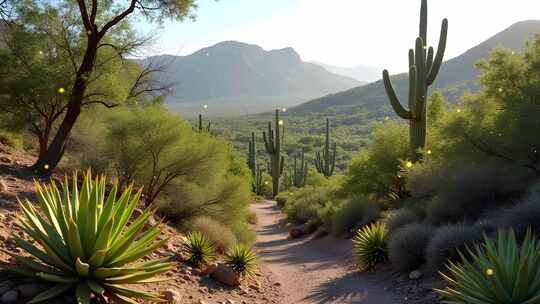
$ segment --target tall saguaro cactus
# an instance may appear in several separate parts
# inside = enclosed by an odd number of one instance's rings
[[[326,119],[326,130],[325,145],[322,151],[316,152],[315,166],[318,172],[326,177],[331,177],[334,173],[336,157],[336,143],[334,142],[331,149],[330,144],[330,132],[329,119]]]
[[[300,160],[298,164],[298,159],[296,155],[294,158],[294,166],[292,174],[292,184],[297,188],[304,187],[306,183],[308,171],[308,166],[307,161],[305,161],[304,151],[302,151],[300,155]]]
[[[211,129],[211,121],[208,121],[207,125],[205,126],[203,125],[203,121],[202,114],[199,114],[198,118],[198,122],[197,131],[200,133],[207,132],[205,133],[210,133]]]
[[[268,131],[263,133],[263,137],[265,145],[265,148],[269,156],[270,160],[268,171],[271,176],[273,185],[272,190],[272,196],[275,197],[279,192],[280,178],[283,172],[284,164],[284,158],[281,154],[281,139],[280,130],[282,123],[279,118],[279,110],[275,110],[275,129],[272,129],[272,123],[268,121]]]
[[[409,83],[408,110],[404,107],[397,96],[390,79],[388,70],[383,70],[383,79],[385,88],[391,104],[394,110],[398,116],[410,121],[410,159],[414,162],[418,161],[421,157],[419,151],[425,147],[426,143],[426,129],[427,125],[426,112],[426,108],[428,89],[434,82],[440,69],[443,59],[446,47],[448,27],[448,20],[443,18],[441,29],[438,48],[436,54],[433,47],[427,48],[427,17],[428,13],[427,0],[422,0],[419,32],[419,36],[416,40],[415,50],[409,49]]]
[[[252,179],[252,191],[257,195],[261,195],[262,193],[263,173],[264,169],[258,167],[257,162],[257,156],[256,147],[255,134],[253,131],[251,134],[251,139],[249,143],[248,159],[247,163],[251,171]]]

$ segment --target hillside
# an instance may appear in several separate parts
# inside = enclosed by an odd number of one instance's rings
[[[166,66],[166,72],[161,77],[161,81],[173,83],[174,92],[168,100],[169,105],[185,114],[200,111],[203,104],[209,104],[209,113],[251,113],[272,108],[277,105],[285,107],[296,105],[303,101],[328,94],[345,90],[359,85],[358,80],[330,73],[319,65],[303,62],[298,53],[292,48],[287,48],[267,51],[258,46],[232,41],[225,41],[210,47],[202,49],[188,56],[176,56],[166,55],[147,58],[146,62]]]
[[[350,67],[345,67],[335,66],[327,64],[321,62],[313,61],[312,63],[319,65],[326,69],[328,71],[335,74],[341,75],[352,78],[364,83],[369,83],[377,80],[381,78],[382,69],[374,67],[369,66],[361,65]]]
[[[524,42],[540,32],[540,20],[518,22],[459,56],[444,62],[436,82],[432,87],[432,90],[442,90],[450,101],[455,101],[465,90],[475,90],[478,73],[474,64],[479,60],[486,57],[494,48],[501,47],[512,49],[516,51],[522,50]],[[391,113],[382,81],[378,81],[371,84],[355,88],[349,90],[310,101],[291,110],[298,114],[314,114],[333,113],[348,114],[359,110],[369,112],[371,116],[380,117]],[[393,76],[394,84],[400,96],[404,96],[408,89],[408,77],[405,73]]]

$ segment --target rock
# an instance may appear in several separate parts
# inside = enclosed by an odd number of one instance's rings
[[[4,303],[16,303],[19,297],[19,292],[15,290],[10,290],[2,295],[1,302]]]
[[[8,189],[7,185],[3,179],[0,179],[0,193],[7,192],[8,190]]]
[[[212,274],[211,277],[215,280],[223,284],[230,286],[238,286],[240,283],[240,279],[238,274],[231,268],[224,264],[219,264],[216,269]]]
[[[234,300],[228,299],[226,301],[227,304],[235,304],[236,302]]]
[[[289,234],[291,238],[299,238],[305,235],[306,233],[302,227],[294,227],[289,230]]]
[[[422,277],[422,273],[418,270],[414,270],[416,271],[412,271],[409,275],[409,279],[412,280],[417,280],[421,278]]]
[[[4,163],[9,164],[11,163],[11,159],[7,157],[3,156],[4,157],[0,157],[0,161]]]
[[[207,304],[207,302],[201,299],[198,301],[198,304]]]
[[[174,303],[177,304],[182,303],[182,297],[180,293],[178,291],[174,290],[168,290],[162,293],[162,294],[165,299],[170,303]]]
[[[275,281],[274,286],[278,287],[282,285],[280,284],[282,283],[276,282]]]
[[[200,274],[201,276],[205,276],[210,275],[214,273],[218,267],[218,264],[216,263],[212,263],[204,267]]]
[[[50,285],[34,283],[31,283],[27,284],[20,285],[14,290],[17,290],[22,298],[29,299],[31,299],[35,297],[35,296],[49,288],[50,288]]]
[[[248,287],[256,291],[260,291],[260,286],[259,286],[255,284],[250,284]]]

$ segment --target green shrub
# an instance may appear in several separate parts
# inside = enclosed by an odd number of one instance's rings
[[[389,232],[391,233],[396,230],[406,225],[419,221],[419,216],[413,210],[405,208],[392,211],[385,220],[386,226]]]
[[[409,272],[417,269],[425,263],[425,250],[433,234],[434,228],[433,226],[423,223],[412,223],[414,224],[409,224],[396,230],[391,234],[388,245],[389,251],[389,257],[392,264],[395,269],[401,272]]]
[[[463,257],[463,262],[459,264],[450,262],[448,266],[448,274],[442,275],[449,285],[445,290],[436,290],[444,299],[444,303],[493,303],[502,304],[525,303],[537,303],[540,296],[540,285],[538,281],[540,274],[540,242],[528,232],[521,246],[518,246],[514,233],[510,231],[500,231],[496,241],[486,237],[483,246],[476,246],[474,250],[470,251],[470,258]]]
[[[257,224],[258,220],[257,215],[255,212],[249,212],[247,218],[248,223],[253,225]]]
[[[70,188],[67,176],[60,192],[55,183],[48,185],[36,184],[38,207],[28,201],[19,203],[24,215],[20,219],[20,226],[33,241],[29,242],[21,238],[15,237],[16,244],[28,253],[31,257],[12,255],[20,265],[9,269],[25,276],[55,284],[55,286],[34,297],[32,303],[43,302],[69,291],[74,291],[78,303],[90,303],[92,299],[105,303],[105,296],[110,300],[122,303],[132,303],[131,297],[156,302],[162,301],[158,296],[134,290],[123,285],[141,283],[171,269],[171,265],[163,260],[140,260],[165,244],[166,240],[156,241],[161,231],[161,226],[155,226],[142,231],[153,212],[145,209],[139,217],[130,221],[132,215],[139,201],[141,191],[132,196],[132,188],[128,187],[117,199],[118,186],[114,183],[106,199],[106,181],[104,177],[93,180],[89,171],[85,176],[79,193],[78,180],[76,173],[73,178],[73,184]]]
[[[365,225],[370,223],[378,217],[380,211],[377,205],[371,201],[365,198],[357,197],[348,200],[338,206],[332,218],[332,232],[336,235],[342,235],[348,233],[355,228]]]
[[[283,191],[278,194],[275,198],[276,203],[277,201],[278,206],[283,207],[287,204],[288,201],[291,196],[292,191],[286,190],[288,191]]]
[[[507,229],[511,229],[515,232],[518,239],[523,239],[528,229],[531,229],[534,234],[540,235],[540,201],[528,199],[511,207],[500,211],[501,215],[500,216],[499,227]]]
[[[184,246],[186,252],[188,253],[189,257],[187,261],[189,264],[195,267],[199,267],[207,264],[211,262],[216,258],[215,253],[215,248],[211,241],[201,232],[195,231],[188,234],[185,241]]]
[[[198,231],[204,234],[209,240],[216,248],[219,252],[225,252],[234,246],[237,242],[236,236],[231,229],[218,221],[213,219],[209,217],[204,216],[195,219],[190,227],[194,231]]]
[[[225,263],[235,271],[239,274],[243,276],[254,276],[257,271],[257,257],[254,251],[250,248],[243,245],[237,245],[228,251],[225,257]]]
[[[323,187],[317,187],[307,186],[296,191],[289,199],[283,211],[286,215],[288,220],[296,224],[304,224],[310,220],[318,217],[318,211],[325,206],[326,202],[330,200],[330,189]]]
[[[522,178],[524,176],[515,171],[517,170],[487,164],[480,166],[463,167],[456,170],[448,177],[437,196],[429,205],[427,209],[427,217],[430,222],[434,224],[443,224],[460,222],[465,220],[476,221],[484,211],[490,208],[495,208],[504,204],[521,194],[521,190],[526,184]]]
[[[473,226],[461,223],[457,224],[447,225],[438,228],[431,239],[426,250],[426,259],[430,269],[437,270],[441,269],[448,261],[456,262],[461,259],[460,252],[466,252],[466,248],[471,247],[476,243],[481,242],[482,238],[482,228],[476,225]]]
[[[384,223],[378,222],[365,227],[358,230],[353,240],[353,250],[356,257],[358,266],[361,271],[369,269],[376,265],[376,264],[386,262],[388,259],[388,231]]]

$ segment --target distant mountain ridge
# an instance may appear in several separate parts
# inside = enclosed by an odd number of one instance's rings
[[[360,65],[349,67],[342,67],[331,65],[316,61],[312,61],[310,62],[321,66],[330,72],[336,74],[348,77],[353,78],[365,84],[378,80],[381,78],[382,69],[374,67],[364,65]]]
[[[478,87],[477,80],[479,72],[475,67],[476,62],[489,56],[490,52],[497,47],[502,47],[518,51],[522,51],[526,41],[532,39],[535,35],[540,33],[540,20],[529,20],[516,23],[462,54],[443,63],[439,75],[431,90],[441,90],[450,101],[455,101],[467,90],[475,91]],[[290,113],[323,115],[327,113],[348,115],[356,111],[369,112],[369,118],[379,118],[384,115],[393,115],[381,80],[373,83],[316,99],[291,109]],[[408,74],[399,74],[391,77],[398,94],[405,99],[408,89]],[[407,50],[402,50],[405,57]]]
[[[174,94],[167,101],[172,108],[187,110],[191,107],[200,109],[203,104],[209,104],[209,108],[220,113],[227,111],[257,112],[266,107],[265,110],[279,106],[291,106],[310,99],[332,93],[342,91],[360,85],[357,80],[332,73],[315,64],[303,62],[298,53],[292,48],[287,48],[267,51],[258,46],[234,41],[224,41],[213,46],[202,49],[190,55],[184,56],[161,55],[148,58],[144,61],[166,66],[166,73],[160,76],[161,80],[174,83]]]

